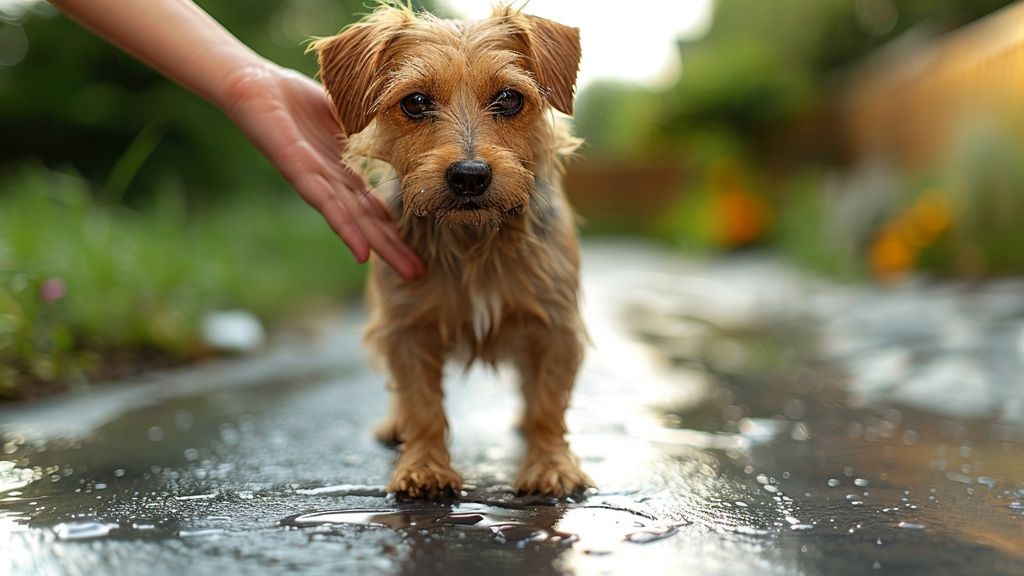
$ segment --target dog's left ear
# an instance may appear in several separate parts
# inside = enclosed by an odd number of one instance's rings
[[[576,80],[581,56],[579,29],[567,26],[539,17],[527,15],[516,15],[512,20],[512,25],[518,28],[525,48],[524,54],[529,58],[528,66],[534,74],[550,105],[566,114],[572,115]]]

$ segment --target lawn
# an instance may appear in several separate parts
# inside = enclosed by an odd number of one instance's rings
[[[29,398],[145,367],[189,360],[211,353],[200,338],[200,318],[210,310],[245,309],[272,326],[311,301],[340,301],[355,296],[362,281],[362,271],[317,213],[290,192],[245,195],[199,207],[185,205],[179,189],[156,190],[144,209],[102,204],[88,183],[79,177],[37,168],[19,170],[0,181],[0,400]]]

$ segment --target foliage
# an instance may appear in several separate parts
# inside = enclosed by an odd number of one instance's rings
[[[131,203],[144,203],[158,183],[171,179],[180,180],[188,194],[196,198],[217,195],[242,195],[284,187],[283,180],[220,112],[207,104],[43,4],[15,19],[0,13],[0,38],[12,38],[25,47],[24,58],[7,66],[0,65],[0,131],[4,136],[0,166],[36,159],[50,167],[74,171],[124,197]],[[311,75],[316,71],[314,56],[304,53],[306,40],[314,36],[332,34],[368,11],[366,0],[248,0],[241,2],[222,0],[197,0],[199,4],[241,40],[268,59]],[[126,181],[115,164],[128,156],[138,167]]]
[[[1024,240],[1010,222],[1024,210],[1014,193],[1024,187],[1019,144],[1012,136],[997,142],[975,134],[946,162],[924,174],[885,173],[880,183],[872,174],[855,174],[840,181],[831,108],[846,69],[870,52],[906,33],[928,36],[960,26],[1009,4],[1011,0],[773,0],[718,0],[708,35],[680,45],[683,73],[677,84],[662,92],[622,85],[598,85],[580,98],[579,132],[590,139],[592,158],[673,158],[691,174],[655,227],[656,236],[692,251],[731,249],[755,243],[773,244],[807,265],[837,277],[852,278],[868,274],[891,279],[916,269],[971,276],[1024,270],[1024,262],[1015,248]],[[647,223],[637,223],[637,230],[648,231]],[[818,126],[818,132],[801,130],[807,126]]]
[[[81,380],[98,370],[109,369],[108,354],[132,352],[182,359],[204,353],[198,337],[199,319],[205,311],[243,307],[272,322],[314,297],[351,296],[361,283],[361,274],[343,246],[316,213],[293,196],[228,201],[191,215],[179,191],[169,186],[155,192],[155,205],[143,211],[97,203],[88,184],[79,177],[36,169],[21,171],[3,182],[7,193],[0,202],[0,398],[23,394],[26,384]]]
[[[918,175],[909,175],[890,169],[866,168],[871,174],[851,174],[841,181],[822,170],[806,170],[792,179],[780,207],[779,245],[796,260],[816,270],[845,279],[869,274],[880,281],[897,281],[917,272],[973,279],[1024,272],[1024,254],[1018,248],[1024,244],[1024,227],[1019,226],[1019,215],[1024,213],[1024,147],[1017,136],[1001,126],[976,120],[949,154]]]

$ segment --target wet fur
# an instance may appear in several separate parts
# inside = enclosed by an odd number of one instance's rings
[[[403,444],[389,490],[415,497],[457,492],[463,480],[451,467],[447,445],[447,423],[442,405],[442,372],[447,360],[514,363],[519,369],[525,405],[521,428],[528,448],[515,485],[518,491],[563,496],[590,484],[568,447],[564,417],[586,339],[579,313],[579,252],[573,212],[561,188],[564,161],[579,144],[551,113],[551,107],[570,114],[580,47],[577,30],[501,7],[489,19],[477,22],[447,21],[395,7],[382,6],[365,20],[312,45],[320,60],[322,80],[337,106],[339,118],[353,137],[348,148],[349,160],[363,165],[399,221],[404,238],[426,261],[428,273],[421,280],[406,282],[384,263],[374,260],[367,288],[370,317],[364,340],[391,375],[392,410],[377,432],[380,439]],[[450,163],[472,159],[489,163],[494,180],[470,208],[448,189],[444,175]],[[432,118],[415,122],[404,115],[398,103],[411,92],[425,92],[439,104]],[[514,117],[497,117],[486,109],[491,97],[507,87],[524,95],[524,110]]]

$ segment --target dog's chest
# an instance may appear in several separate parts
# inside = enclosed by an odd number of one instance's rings
[[[503,304],[501,296],[496,290],[489,288],[478,288],[469,291],[470,317],[473,335],[477,343],[481,343],[494,331],[498,329],[503,309]]]

